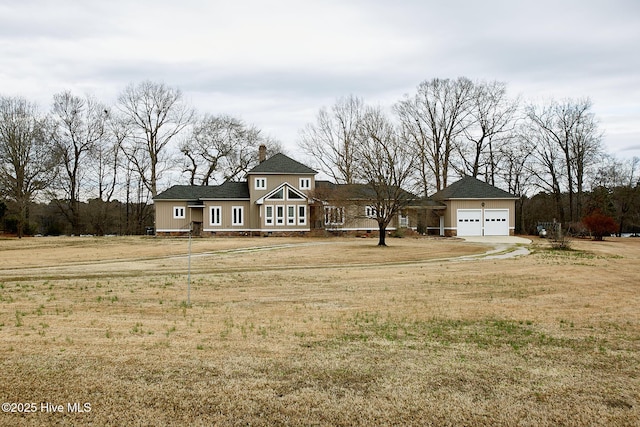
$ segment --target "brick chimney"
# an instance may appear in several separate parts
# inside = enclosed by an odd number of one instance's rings
[[[267,149],[266,145],[262,144],[259,147],[259,153],[258,151],[259,159],[259,163],[261,163],[266,160]]]

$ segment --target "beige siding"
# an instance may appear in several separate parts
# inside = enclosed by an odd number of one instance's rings
[[[252,228],[249,205],[248,200],[212,200],[205,202],[205,206],[203,218],[203,227],[204,231],[223,231],[235,230],[239,231]],[[233,211],[234,207],[242,207],[243,211],[243,221],[242,225],[233,225]],[[221,221],[220,225],[212,225],[211,210],[212,207],[220,207],[221,211]]]
[[[340,207],[344,209],[344,222],[341,224],[327,224],[326,220],[323,216],[323,223],[325,228],[348,231],[377,231],[379,227],[377,219],[366,216],[366,205],[348,205],[350,206]],[[392,230],[398,227],[398,216],[392,219],[386,229]],[[330,205],[329,207],[334,208],[339,207],[336,205]],[[410,226],[413,225],[410,218]]]
[[[294,188],[302,192],[308,196],[310,191],[311,190],[300,190],[300,178],[307,178],[311,180],[311,189],[315,188],[315,178],[311,175],[289,175],[285,174],[281,175],[269,174],[252,174],[247,177],[248,181],[249,189],[251,196],[251,204],[255,204],[257,200],[276,188],[283,183],[288,183]],[[257,190],[255,187],[255,178],[264,178],[267,180],[266,185],[266,190]]]
[[[300,190],[300,178],[309,179],[311,189],[315,188],[315,180],[312,175],[270,174],[261,174],[257,173],[248,176],[248,183],[251,196],[249,207],[249,217],[251,221],[251,228],[254,230],[275,231],[288,230],[310,230],[310,225],[308,200],[300,200],[266,201],[261,205],[256,204],[257,200],[263,197],[284,183],[288,184],[308,197],[311,190]],[[274,222],[271,226],[265,223],[265,208],[267,205],[274,207]],[[298,219],[298,205],[306,205],[306,224],[300,225]],[[284,212],[284,217],[283,224],[276,224],[276,206],[283,206]],[[294,224],[289,224],[287,220],[288,214],[287,210],[289,206],[295,206],[295,220]],[[256,189],[256,179],[266,179],[266,189]]]
[[[189,215],[189,211],[186,201],[156,201],[154,205],[156,212],[156,222],[155,226],[157,231],[170,231],[174,232],[181,231],[188,231],[190,222]],[[185,217],[183,218],[174,218],[174,208],[179,207],[184,209]]]

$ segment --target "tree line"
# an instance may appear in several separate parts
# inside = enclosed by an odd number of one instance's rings
[[[240,179],[257,161],[257,146],[267,144],[271,150],[279,150],[280,144],[262,135],[261,131],[237,118],[226,116],[199,115],[185,100],[181,91],[161,83],[145,81],[127,86],[119,96],[115,105],[107,105],[90,96],[79,96],[66,91],[54,95],[50,110],[42,113],[36,104],[21,97],[0,96],[0,227],[21,237],[25,233],[106,234],[139,234],[154,223],[150,201],[159,193],[159,187],[184,177],[192,185],[206,185]]]
[[[398,212],[407,193],[396,191],[400,188],[425,197],[443,188],[454,178],[471,175],[519,196],[519,231],[530,231],[534,221],[555,219],[566,224],[577,224],[585,214],[598,209],[616,218],[621,231],[635,228],[639,222],[638,159],[617,159],[604,152],[603,137],[589,99],[552,100],[537,104],[508,97],[506,83],[475,81],[462,77],[455,79],[430,79],[419,84],[414,93],[407,94],[391,106],[372,106],[353,95],[338,99],[333,106],[320,108],[315,120],[301,129],[298,145],[315,167],[337,183],[373,185],[372,192],[379,194],[379,222],[385,222]],[[23,97],[0,96],[0,229],[18,234],[139,234],[154,223],[150,200],[172,182],[211,186],[227,180],[240,180],[257,162],[258,145],[266,145],[271,154],[283,150],[280,142],[264,135],[259,128],[229,115],[200,114],[186,102],[180,89],[148,81],[127,86],[110,106],[90,96],[80,96],[67,91],[55,94],[47,112]],[[396,203],[382,203],[395,198]]]
[[[338,183],[368,182],[373,176],[371,170],[361,170],[371,152],[379,149],[378,155],[385,155],[384,145],[396,141],[392,150],[402,153],[400,171],[396,170],[394,176],[402,178],[402,182],[392,182],[423,196],[427,196],[445,188],[452,179],[471,176],[500,187],[519,197],[517,232],[534,233],[537,221],[557,221],[573,232],[583,231],[582,218],[597,210],[616,219],[619,232],[640,230],[640,177],[637,158],[620,160],[607,153],[603,146],[604,135],[594,114],[592,102],[587,98],[578,99],[550,100],[538,104],[508,97],[506,83],[477,81],[462,77],[455,79],[430,79],[419,84],[414,93],[406,95],[389,108],[367,106],[361,97],[347,96],[337,100],[333,106],[321,108],[314,121],[302,129],[300,144],[303,151],[316,160],[317,167]],[[388,123],[384,144],[380,142],[374,148],[368,142],[373,134],[367,131],[382,115]],[[386,156],[386,163],[398,162],[397,157]]]

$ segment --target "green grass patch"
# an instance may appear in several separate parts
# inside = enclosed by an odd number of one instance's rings
[[[607,347],[607,340],[592,336],[556,336],[538,327],[531,321],[519,321],[504,319],[467,320],[447,319],[433,319],[428,321],[412,320],[405,318],[395,318],[390,315],[382,315],[376,312],[358,312],[352,318],[343,320],[341,329],[334,324],[335,329],[341,330],[333,339],[333,344],[346,343],[395,344],[409,348],[446,347],[457,345],[471,346],[482,349],[511,348],[514,352],[536,347],[571,349],[575,351],[585,351],[595,349],[603,349]],[[561,326],[572,326],[572,323],[562,322]]]

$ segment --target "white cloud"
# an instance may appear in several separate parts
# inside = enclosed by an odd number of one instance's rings
[[[635,54],[640,41],[640,3],[632,0],[548,1],[523,1],[489,0],[484,2],[453,0],[447,2],[411,0],[392,2],[383,0],[279,1],[240,0],[232,1],[185,0],[178,2],[165,0],[127,1],[23,0],[19,2],[0,0],[0,94],[23,95],[47,108],[54,93],[66,89],[93,94],[110,103],[128,83],[149,79],[180,87],[199,109],[207,112],[235,114],[253,122],[288,144],[293,144],[299,128],[313,119],[317,109],[353,92],[371,102],[391,104],[425,78],[466,76],[476,79],[507,81],[511,93],[530,98],[591,97],[613,151],[640,142],[640,125],[637,120],[640,107],[639,56]]]

